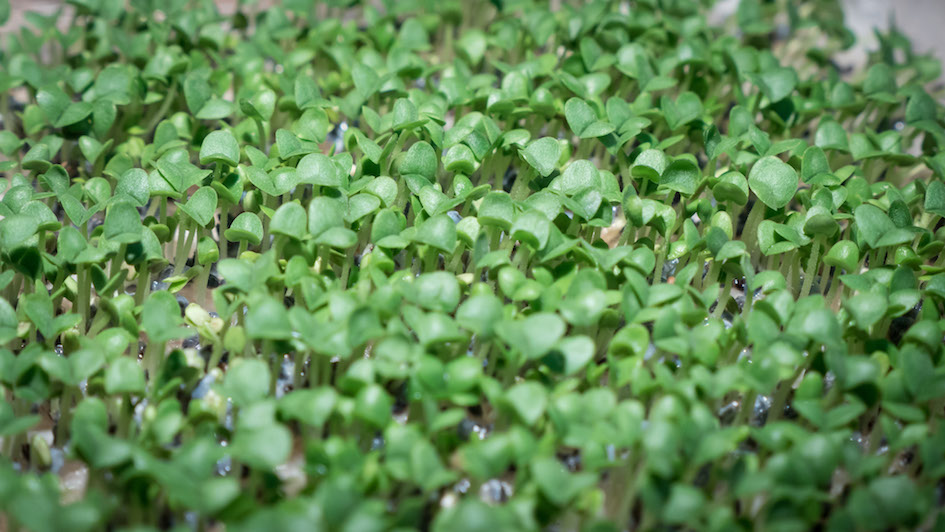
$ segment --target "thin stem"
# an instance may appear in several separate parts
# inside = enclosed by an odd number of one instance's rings
[[[220,203],[220,213],[218,237],[219,247],[219,260],[227,259],[228,249],[228,240],[225,235],[225,231],[228,227],[229,221],[229,212],[231,207],[228,202],[222,201]]]
[[[208,300],[208,282],[210,273],[212,268],[212,264],[204,264],[196,282],[197,296],[197,303],[206,309]]]
[[[170,109],[175,100],[177,93],[177,83],[172,83],[166,96],[163,101],[161,106],[151,119],[146,128],[146,131],[153,131],[164,117]]]
[[[127,243],[122,243],[119,248],[119,250],[115,257],[112,260],[110,267],[109,276],[109,281],[113,278],[118,274],[121,269],[121,266],[124,262],[124,257],[127,251]],[[116,286],[115,289],[116,291],[120,291],[120,287]]]
[[[835,268],[830,287],[825,297],[829,305],[835,310],[839,310],[840,296],[843,292],[840,279],[841,274],[840,273],[839,268]]]
[[[406,130],[399,132],[392,150],[388,155],[384,165],[384,175],[390,175],[391,166],[396,155],[400,153],[407,139],[407,131]]]
[[[714,311],[713,316],[719,318],[722,316],[727,304],[730,297],[732,287],[732,283],[730,280],[726,280],[723,284],[723,289],[721,294],[718,300],[717,305]]]
[[[137,305],[143,304],[150,291],[150,272],[146,264],[140,266],[137,277],[137,284],[135,294],[135,300]]]
[[[265,147],[264,152],[268,156],[270,149],[269,139],[265,131],[265,127],[262,121],[257,119],[253,119],[257,127],[257,131],[260,145]]]
[[[524,199],[527,194],[529,184],[536,174],[535,170],[530,167],[523,169],[517,174],[510,192],[510,195],[513,200],[519,201]]]
[[[71,423],[72,413],[72,405],[75,401],[75,399],[80,393],[77,387],[73,386],[66,386],[59,400],[59,412],[60,416],[56,426],[55,435],[55,445],[61,446],[67,442]]]
[[[757,229],[763,219],[765,208],[764,204],[760,200],[756,200],[751,209],[741,234],[742,241],[746,244],[749,254],[753,259],[757,253]]]
[[[305,361],[307,358],[307,353],[301,352],[296,352],[294,358],[293,387],[293,389],[298,389],[302,388],[303,381],[304,377]]]
[[[145,367],[148,372],[148,377],[151,379],[155,379],[157,375],[159,367],[163,362],[165,351],[165,342],[160,342],[150,341],[147,344],[144,356]]]
[[[654,269],[654,283],[658,283],[663,282],[663,268],[667,254],[668,254],[669,243],[668,239],[664,239],[664,241],[661,245],[657,245],[654,241],[654,250],[657,260]]]
[[[812,244],[810,255],[799,297],[805,297],[809,295],[813,280],[819,267],[818,261],[820,248],[822,247],[823,237],[816,237]]]
[[[186,262],[185,250],[186,240],[186,229],[187,221],[181,220],[178,225],[176,245],[174,259],[174,268],[173,272],[175,276],[181,273]]]
[[[268,251],[271,245],[269,228],[271,219],[267,216],[263,216],[263,236],[261,244],[261,248],[262,252]],[[271,209],[275,210],[275,198],[264,193],[264,205]]]
[[[513,263],[514,266],[524,273],[527,273],[527,269],[531,256],[531,249],[528,245],[520,244],[516,250],[515,257]]]
[[[427,246],[426,250],[423,253],[423,272],[430,272],[435,270],[438,262],[439,256],[439,251],[431,246]],[[348,262],[346,261],[346,267]]]
[[[79,264],[77,274],[77,285],[78,289],[77,300],[77,307],[82,318],[80,331],[84,333],[88,327],[91,302],[91,279],[89,270],[90,266],[87,264]]]

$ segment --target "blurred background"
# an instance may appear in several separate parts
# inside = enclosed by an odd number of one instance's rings
[[[911,39],[915,52],[933,52],[940,61],[945,62],[945,37],[942,32],[945,31],[945,0],[839,0],[844,8],[845,24],[857,37],[857,43],[854,48],[843,54],[842,60],[853,66],[863,65],[866,61],[866,51],[876,49],[877,45],[874,28],[887,29],[891,23]],[[733,14],[738,6],[739,0],[718,0],[713,14],[721,19]]]
[[[847,26],[858,36],[859,45],[865,49],[876,48],[876,41],[873,31],[873,27],[888,27],[890,20],[894,20],[898,28],[909,36],[917,52],[933,51],[940,61],[945,61],[945,0],[843,0]]]
[[[917,52],[931,51],[945,63],[945,0],[840,0],[844,7],[846,24],[858,37],[858,45],[842,57],[844,61],[856,67],[866,61],[866,50],[874,49],[877,43],[872,28],[887,28],[892,20],[904,34],[910,37]],[[60,0],[9,0],[11,5],[11,15],[7,23],[0,27],[0,34],[17,30],[23,21],[22,14],[30,10],[51,14],[62,8],[64,2]],[[734,13],[739,0],[718,0],[713,18],[724,18]],[[216,0],[224,14],[235,10],[236,0]]]

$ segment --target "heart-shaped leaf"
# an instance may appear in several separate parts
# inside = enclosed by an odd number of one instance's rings
[[[212,132],[205,137],[201,146],[199,157],[200,163],[204,165],[214,162],[225,164],[229,166],[236,166],[240,158],[239,153],[239,146],[235,138],[232,133],[226,130],[218,130]]]
[[[565,115],[570,128],[582,139],[601,137],[614,131],[615,127],[613,125],[598,119],[597,115],[593,109],[583,100],[579,98],[570,98],[565,105]]]
[[[791,202],[797,189],[798,181],[798,175],[795,169],[772,155],[758,160],[752,167],[748,177],[748,184],[751,190],[761,202],[770,208],[775,209],[783,208]]]
[[[179,208],[200,226],[208,226],[214,219],[217,207],[218,199],[216,191],[211,187],[205,187],[198,188],[190,197],[185,204],[179,206]]]
[[[542,176],[549,176],[556,167],[561,154],[561,148],[559,144],[555,139],[548,137],[544,137],[533,141],[520,153],[523,159]]]

